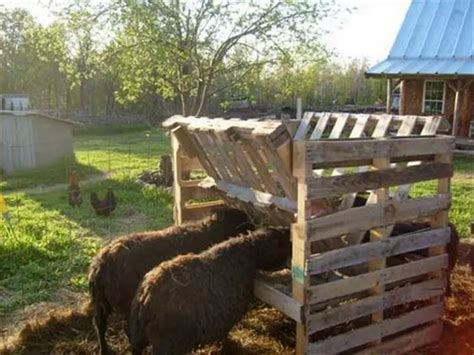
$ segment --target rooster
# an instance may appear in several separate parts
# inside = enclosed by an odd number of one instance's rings
[[[116,202],[115,197],[113,191],[109,188],[107,192],[104,200],[100,200],[96,192],[91,193],[91,204],[95,211],[98,216],[108,217],[116,208]]]
[[[82,205],[83,201],[81,191],[79,184],[79,178],[76,172],[74,171],[69,174],[69,180],[68,199],[70,206],[75,207],[79,207]]]

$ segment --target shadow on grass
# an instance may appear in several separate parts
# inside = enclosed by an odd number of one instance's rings
[[[69,174],[72,171],[76,171],[82,180],[83,179],[92,175],[99,175],[104,173],[102,171],[93,166],[78,162],[74,157],[58,162],[52,166],[30,170],[21,170],[9,175],[0,176],[0,192],[7,192],[35,187],[52,185],[62,183],[67,183]]]

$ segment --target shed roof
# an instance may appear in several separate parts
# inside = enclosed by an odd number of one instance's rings
[[[56,121],[73,125],[78,125],[78,123],[70,120],[50,116],[41,112],[37,111],[30,110],[26,111],[4,110],[0,110],[0,118],[2,114],[3,115],[7,115],[19,117],[35,116],[39,116],[48,119]]]
[[[369,69],[366,74],[370,76],[425,75],[456,76],[474,76],[474,0],[412,0],[411,4],[387,59]]]

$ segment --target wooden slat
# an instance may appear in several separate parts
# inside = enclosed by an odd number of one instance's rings
[[[450,228],[446,227],[426,231],[410,233],[386,239],[380,241],[367,243],[330,251],[314,256],[309,257],[307,261],[307,272],[310,274],[315,274],[365,262],[375,258],[382,258],[433,246],[447,244],[450,239]]]
[[[425,197],[403,201],[389,201],[384,203],[369,205],[353,208],[317,218],[307,221],[307,225],[309,240],[314,241],[344,235],[350,232],[364,231],[374,228],[392,224],[410,219],[415,219],[431,215],[440,211],[447,210],[451,202],[450,194],[441,194],[433,197]]]
[[[314,199],[331,197],[352,192],[360,192],[380,188],[441,178],[447,178],[452,176],[453,172],[453,168],[451,164],[437,163],[428,163],[421,166],[403,167],[399,167],[367,172],[357,173],[349,175],[325,177],[308,181],[308,198]]]
[[[443,309],[441,304],[437,304],[412,311],[396,318],[390,319],[361,328],[353,330],[352,332],[335,336],[315,343],[309,344],[308,349],[309,353],[326,354],[336,354],[377,340],[385,336],[391,335],[409,328],[436,320],[440,317]]]
[[[298,322],[302,323],[302,305],[298,303],[295,299],[276,289],[270,285],[265,282],[261,280],[256,279],[254,282],[254,295],[262,301],[272,306],[280,311],[292,319]]]
[[[313,131],[310,137],[310,140],[320,139],[322,136],[331,116],[330,113],[322,113],[319,117],[319,118]]]
[[[282,187],[288,198],[295,200],[296,198],[296,186],[297,182],[286,164],[282,160],[276,152],[276,149],[272,145],[268,137],[257,137],[257,141],[268,161],[272,164],[274,175]]]
[[[312,112],[305,112],[303,119],[302,119],[297,131],[293,138],[295,140],[301,140],[305,139],[312,117],[313,119],[314,113]]]
[[[397,138],[376,139],[346,140],[332,140],[306,141],[306,158],[308,162],[314,164],[343,161],[372,159],[381,158],[407,157],[415,155],[420,155],[441,154],[451,150],[454,146],[454,137],[437,136],[435,137]]]
[[[268,207],[276,206],[288,212],[296,213],[297,206],[295,201],[290,200],[287,198],[278,197],[265,192],[258,191],[251,188],[246,188],[219,180],[217,181],[213,181],[206,179],[202,184],[203,187],[208,188],[214,186],[218,189],[226,193],[230,197],[238,199],[245,202],[250,202],[259,205],[264,205]]]
[[[309,287],[310,294],[309,301],[312,303],[319,303],[336,298],[349,295],[369,289],[381,282],[387,284],[435,271],[447,268],[448,264],[448,258],[447,254],[431,257],[420,260],[407,263],[359,275],[336,281]]]
[[[317,331],[323,330],[376,312],[409,302],[425,300],[434,296],[438,296],[443,294],[445,290],[445,282],[439,279],[434,279],[415,284],[402,287],[377,295],[361,299],[354,302],[335,307],[310,315],[308,319],[308,333],[311,334]]]
[[[369,355],[392,354],[403,354],[439,340],[442,333],[442,324],[439,320],[433,323],[404,335],[399,336],[392,340],[386,341],[379,345],[368,348],[356,353],[358,355]]]
[[[278,187],[275,181],[271,175],[266,164],[261,157],[258,148],[257,144],[252,140],[242,140],[241,142],[244,148],[245,153],[249,158],[253,165],[256,169],[259,179],[265,188],[266,191],[274,195],[278,195],[279,191]]]

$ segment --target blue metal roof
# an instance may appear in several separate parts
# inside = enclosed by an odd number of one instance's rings
[[[367,75],[474,75],[474,0],[412,0],[411,4],[387,59],[371,68],[367,71]]]

